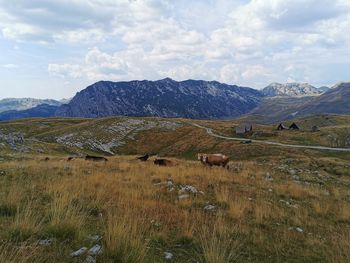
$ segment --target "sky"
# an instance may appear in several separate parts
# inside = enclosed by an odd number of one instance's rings
[[[315,86],[332,85],[339,81],[350,80],[350,0],[85,0],[0,0],[0,98],[11,97],[28,97],[61,99],[72,97],[75,93],[100,80],[121,81],[139,79],[157,80],[169,77],[176,80],[194,79],[216,80],[221,82],[260,89],[272,82],[307,82]]]

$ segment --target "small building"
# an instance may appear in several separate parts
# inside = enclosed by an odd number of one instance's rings
[[[253,129],[253,128],[252,124],[242,124],[238,126],[235,129],[236,134],[239,135],[243,135],[247,134],[252,133]]]
[[[285,130],[288,128],[282,123],[280,123],[277,128],[277,130]]]
[[[319,127],[315,125],[313,126],[312,126],[311,130],[312,132],[316,132],[320,131]]]
[[[294,122],[290,125],[289,130],[300,130],[299,126],[295,123]]]

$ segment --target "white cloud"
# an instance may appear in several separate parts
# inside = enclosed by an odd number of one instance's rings
[[[258,87],[262,87],[273,81],[286,82],[289,78],[298,81],[313,80],[313,77],[324,78],[323,73],[331,61],[340,65],[348,63],[350,40],[350,2],[346,0],[220,0],[216,1],[126,0],[69,0],[11,1],[0,0],[0,28],[4,38],[18,42],[23,46],[27,41],[31,44],[44,43],[59,54],[61,46],[70,51],[61,58],[57,55],[47,60],[48,70],[51,76],[94,81],[104,79],[115,80],[172,78],[179,79],[193,78],[214,79],[225,82]],[[330,81],[323,79],[316,82]]]
[[[18,65],[14,64],[4,64],[0,66],[6,69],[15,69],[19,67]]]
[[[82,77],[84,73],[83,74],[84,69],[78,65],[64,64],[49,64],[48,67],[48,72],[53,76],[64,77],[68,77],[77,78]]]

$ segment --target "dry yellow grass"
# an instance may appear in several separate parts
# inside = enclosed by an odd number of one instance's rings
[[[270,166],[253,160],[233,162],[230,170],[216,167],[205,167],[198,162],[175,159],[178,165],[173,167],[157,167],[150,161],[145,163],[137,161],[134,156],[124,156],[110,157],[107,163],[90,162],[80,159],[68,162],[63,157],[51,156],[49,162],[39,161],[35,158],[18,162],[14,161],[0,164],[0,169],[6,171],[6,176],[0,177],[0,239],[6,242],[0,248],[0,259],[9,258],[8,262],[30,262],[34,256],[45,262],[69,262],[71,252],[83,246],[91,247],[93,243],[86,236],[97,234],[102,236],[103,253],[97,257],[100,262],[164,262],[164,251],[173,253],[173,262],[269,262],[288,261],[291,257],[297,261],[321,261],[346,262],[350,254],[347,243],[340,239],[348,240],[349,230],[349,189],[343,186],[343,178],[339,178],[336,186],[329,182],[329,186],[297,184],[286,177],[285,173],[271,169],[271,164],[280,162],[278,158],[271,160]],[[186,193],[188,198],[180,199],[179,189],[187,184],[197,188],[198,193]],[[46,248],[44,253],[36,242],[43,238],[55,238],[54,244]],[[265,180],[266,172],[273,173],[273,181]],[[212,210],[204,209],[209,205],[215,206]],[[17,248],[25,246],[24,250]]]

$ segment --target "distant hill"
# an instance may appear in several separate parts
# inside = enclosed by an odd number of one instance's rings
[[[2,112],[0,114],[0,121],[10,120],[27,118],[40,117],[52,117],[58,108],[58,106],[50,105],[46,104],[42,104],[35,107],[29,109],[23,110],[13,110]]]
[[[0,100],[0,112],[8,111],[13,110],[17,110],[17,111],[29,109],[37,106],[42,104],[46,104],[55,106],[59,106],[63,103],[62,102],[55,100],[49,99],[45,99],[25,98],[8,98]]]
[[[255,108],[260,102],[263,96],[259,91],[249,88],[232,85],[223,84],[216,81],[188,80],[178,82],[167,78],[159,81],[138,81],[120,82],[100,81],[88,87],[80,92],[67,104],[60,107],[56,112],[56,116],[69,117],[100,117],[120,115],[127,116],[147,116],[170,117],[177,117],[201,119],[224,118],[230,118],[239,116]]]
[[[342,83],[338,84],[324,93],[318,96],[290,97],[268,97],[264,98],[259,106],[244,116],[245,118],[262,123],[272,123],[295,118],[321,114],[350,114],[350,82],[348,83]]]
[[[324,86],[322,89],[318,89],[315,87],[309,84],[305,83],[290,83],[284,84],[276,83],[272,83],[266,87],[262,90],[262,93],[266,96],[270,97],[281,96],[295,97],[296,96],[303,96],[318,95],[324,92],[325,91]]]
[[[296,116],[305,116],[322,113],[323,114],[327,113],[328,114],[350,114],[350,82],[348,83],[343,83],[339,84],[325,93],[320,96],[314,98],[310,101],[301,107],[297,109]]]

